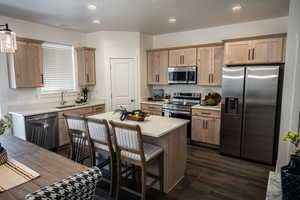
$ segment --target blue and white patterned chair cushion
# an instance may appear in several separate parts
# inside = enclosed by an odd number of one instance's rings
[[[35,192],[26,195],[25,199],[30,200],[91,200],[95,198],[95,194],[96,186],[101,177],[101,173],[98,167],[94,167],[74,175],[67,178],[63,180],[45,187]]]

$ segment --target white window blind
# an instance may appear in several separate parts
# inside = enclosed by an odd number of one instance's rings
[[[42,45],[43,51],[44,73],[44,87],[40,90],[45,93],[52,92],[56,92],[70,90],[75,90],[75,86],[74,63],[74,47],[66,45],[61,45],[49,43],[45,43]]]

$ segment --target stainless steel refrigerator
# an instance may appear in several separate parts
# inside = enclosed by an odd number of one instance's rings
[[[260,66],[224,67],[223,72],[222,100],[221,133],[221,144],[220,151],[222,154],[240,157],[251,160],[270,164],[274,164],[277,151],[278,136],[281,95],[281,72],[282,66],[265,66]]]

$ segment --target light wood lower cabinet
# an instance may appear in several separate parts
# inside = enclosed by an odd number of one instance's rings
[[[219,145],[220,143],[220,112],[214,110],[213,113],[209,114],[193,115],[192,118],[192,140],[198,142],[206,143],[208,144]],[[204,109],[203,108],[203,113],[208,113],[212,112],[212,111],[204,111]],[[218,112],[218,116],[214,115],[216,114],[215,112]]]
[[[162,107],[161,105],[145,104],[141,104],[141,110],[144,112],[146,112],[150,114],[151,115],[156,115],[161,116],[162,114]]]
[[[59,146],[62,146],[70,143],[70,139],[67,131],[66,128],[65,120],[64,119],[63,114],[80,115],[88,116],[93,115],[100,114],[105,112],[105,105],[97,105],[93,106],[68,110],[61,112],[58,113],[58,123],[59,121],[58,127],[59,137],[59,143],[58,141]]]

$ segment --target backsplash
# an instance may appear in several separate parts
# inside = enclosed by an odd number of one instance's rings
[[[220,94],[221,96],[221,87],[208,87],[196,85],[166,85],[164,86],[153,86],[153,89],[164,89],[165,93],[170,94],[172,95],[173,93],[178,92],[185,92],[200,93],[202,94],[202,98],[203,97],[209,93],[216,92]]]

